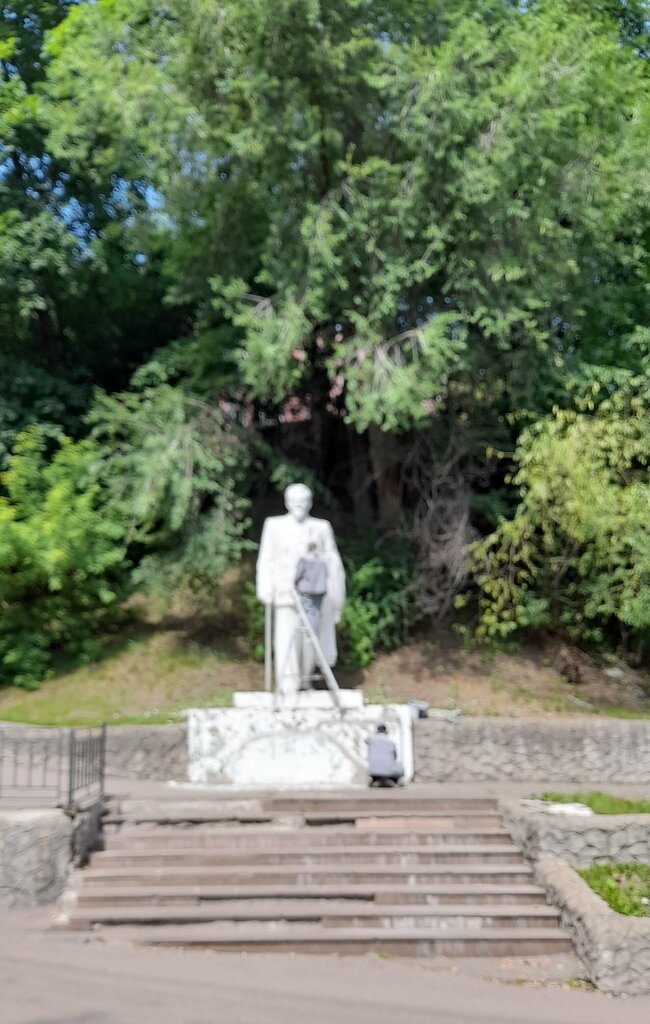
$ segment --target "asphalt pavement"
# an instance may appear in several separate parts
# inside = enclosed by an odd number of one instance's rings
[[[0,1024],[479,1024],[622,1024],[646,1024],[650,1018],[650,997],[613,998],[580,987],[580,963],[572,957],[519,960],[419,960],[376,956],[344,957],[228,953],[135,947],[121,941],[48,930],[54,912],[50,907],[25,910],[0,910]]]

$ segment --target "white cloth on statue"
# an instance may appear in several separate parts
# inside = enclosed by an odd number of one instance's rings
[[[301,653],[295,640],[298,623],[298,615],[295,608],[295,579],[298,560],[306,555],[310,544],[315,544],[317,556],[325,563],[327,570],[327,589],[321,605],[318,639],[329,666],[336,664],[337,654],[335,627],[340,618],[345,600],[345,573],[329,521],[309,517],[298,522],[292,514],[280,516],[267,518],[264,524],[257,563],[257,596],[264,604],[273,604],[275,615],[274,641],[275,653],[276,683],[278,692],[287,695],[298,691],[301,680]],[[313,663],[313,656],[305,660]]]

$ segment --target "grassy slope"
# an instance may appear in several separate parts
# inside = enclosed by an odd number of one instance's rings
[[[62,672],[46,682],[34,693],[11,687],[0,688],[0,720],[59,726],[131,723],[141,722],[164,723],[178,719],[183,709],[193,706],[221,706],[229,704],[233,689],[246,690],[256,687],[260,666],[237,654],[230,643],[204,645],[188,637],[185,631],[163,626],[149,631],[136,628],[108,645],[103,658],[94,664]]]
[[[106,638],[103,657],[91,666],[61,671],[32,694],[12,687],[0,687],[0,720],[40,725],[87,725],[130,722],[160,723],[178,720],[184,708],[229,706],[232,690],[262,690],[262,666],[252,659],[242,625],[246,618],[240,578],[234,572],[223,584],[213,608],[195,608],[179,598],[173,608],[163,613],[151,601],[140,600],[129,607],[128,616],[117,634]],[[355,673],[336,672],[342,686],[362,687],[367,701],[400,702],[416,698],[428,701],[432,708],[459,708],[469,715],[512,717],[601,714],[650,718],[649,681],[626,667],[596,669],[591,663],[579,686],[569,683],[553,669],[553,650],[523,649],[507,654],[463,649],[451,633],[434,640],[423,640],[379,657],[369,669]]]
[[[83,725],[134,722],[158,723],[177,720],[185,708],[193,706],[221,706],[229,704],[233,690],[262,689],[262,666],[249,657],[249,646],[241,635],[241,617],[235,606],[222,606],[219,618],[208,618],[182,608],[163,616],[146,606],[133,609],[131,620],[107,641],[103,658],[95,664],[61,672],[32,693],[10,687],[0,688],[0,719],[40,725]],[[354,674],[336,673],[342,685],[362,686],[368,701],[383,702],[423,699],[436,708],[460,707],[466,714],[515,717],[602,713],[632,717],[650,717],[650,705],[642,677],[626,668],[623,676],[609,677],[605,669],[581,686],[570,685],[553,669],[543,651],[531,650],[499,655],[463,651],[451,637],[443,637],[437,642],[419,642],[377,659],[368,669]]]

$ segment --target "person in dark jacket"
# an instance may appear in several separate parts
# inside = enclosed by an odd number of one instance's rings
[[[319,631],[320,610],[323,598],[327,590],[327,567],[324,561],[319,557],[317,546],[314,542],[308,544],[307,555],[299,559],[296,567],[295,584],[312,630],[317,636]]]
[[[398,758],[396,744],[387,736],[387,727],[383,724],[378,724],[376,733],[366,741],[368,745],[368,771],[370,778],[370,785],[398,785],[404,773],[402,765]]]

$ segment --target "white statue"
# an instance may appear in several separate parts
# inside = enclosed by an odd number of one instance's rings
[[[314,670],[314,652],[304,632],[299,629],[300,621],[296,605],[296,572],[299,559],[314,555],[325,564],[327,584],[320,608],[317,636],[328,665],[334,666],[337,656],[335,627],[340,619],[345,599],[345,574],[330,522],[309,516],[313,500],[311,490],[301,483],[287,487],[284,496],[287,515],[267,518],[264,524],[257,563],[257,596],[262,603],[273,606],[274,620],[273,642],[275,669],[276,693],[289,704]]]

